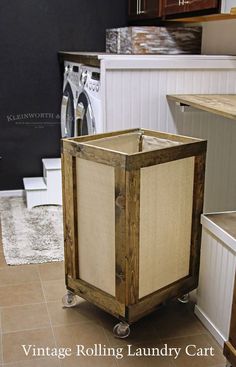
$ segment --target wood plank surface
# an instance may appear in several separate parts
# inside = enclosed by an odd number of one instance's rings
[[[117,167],[115,169],[115,283],[116,285],[115,289],[116,299],[121,303],[125,304],[126,292],[126,254],[126,195],[126,170],[121,168]]]
[[[98,139],[96,140],[86,141],[86,145],[89,145],[107,149],[114,151],[120,152],[121,153],[130,154],[139,152],[139,147],[141,132],[131,132],[126,134],[120,135],[115,135],[115,136]]]
[[[136,170],[126,171],[126,230],[127,236],[126,241],[127,252],[126,256],[127,268],[126,293],[126,304],[129,305],[134,304],[138,301],[139,297],[139,232],[140,210],[140,169]]]
[[[169,162],[198,155],[202,153],[206,148],[207,142],[203,140],[195,142],[183,144],[175,146],[157,150],[153,150],[147,151],[141,153],[137,153],[129,155],[127,155],[126,160],[126,169],[129,171],[133,169],[139,169],[141,168]]]
[[[201,242],[201,227],[200,218],[203,211],[204,188],[205,178],[206,153],[207,151],[203,151],[201,155],[195,157],[194,178],[193,200],[192,223],[191,248],[190,269],[190,273],[195,277],[197,284],[199,277],[200,256]]]
[[[65,61],[69,61],[77,63],[82,63],[82,64],[94,67],[100,67],[100,61],[98,58],[98,53],[89,53],[69,52],[65,52],[61,51],[57,54],[59,54],[59,58],[61,62]]]
[[[81,297],[85,299],[116,317],[122,316],[123,318],[125,315],[125,306],[117,301],[116,298],[97,288],[80,279],[73,279],[68,276],[68,288],[76,294]]]
[[[142,317],[156,310],[160,304],[166,301],[166,300],[178,297],[189,292],[197,287],[197,282],[194,276],[190,276],[192,277],[187,277],[167,286],[166,287],[155,292],[143,298],[136,303],[127,307],[126,313],[128,322],[134,322],[138,320]]]
[[[121,153],[107,149],[81,143],[65,141],[63,142],[64,152],[65,152],[75,157],[84,159],[85,160],[91,161],[114,167],[118,166],[121,167],[125,167],[126,157],[126,153]]]
[[[167,99],[177,102],[185,104],[200,110],[212,113],[231,119],[236,119],[236,95],[234,94],[188,94],[184,95],[167,95]]]
[[[220,13],[218,14],[213,14],[205,15],[190,17],[182,18],[168,19],[167,24],[170,22],[181,23],[199,23],[212,21],[229,20],[236,19],[236,14],[232,13]]]
[[[224,345],[224,355],[230,363],[230,365],[228,366],[235,367],[236,367],[236,350],[234,346],[229,342],[226,342]]]
[[[63,191],[63,209],[64,237],[65,264],[65,270],[66,276],[70,276],[76,278],[78,274],[78,246],[77,239],[78,241],[77,232],[77,207],[76,202],[77,200],[76,193],[74,190],[75,185],[76,173],[75,158],[69,155],[64,152],[61,157],[62,157],[62,169]]]

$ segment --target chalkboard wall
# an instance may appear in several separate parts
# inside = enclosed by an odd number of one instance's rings
[[[22,0],[18,1],[8,0],[1,0],[0,19],[0,126],[0,190],[23,189],[22,177],[42,176],[42,169],[41,158],[57,157],[60,153],[60,106],[62,86],[62,77],[57,54],[58,50],[81,51],[105,51],[105,28],[124,26],[127,21],[127,0]]]

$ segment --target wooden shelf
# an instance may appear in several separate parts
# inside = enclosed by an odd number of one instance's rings
[[[215,14],[199,16],[182,18],[170,19],[168,19],[168,22],[190,23],[199,23],[212,21],[229,20],[236,19],[236,14],[223,13],[221,14]]]
[[[231,119],[236,119],[236,94],[196,94],[189,95],[167,95],[167,98],[174,101],[184,105],[193,107],[197,109],[209,112]]]
[[[208,218],[218,226],[224,231],[228,234],[235,240],[236,240],[236,212],[222,212],[224,213],[206,214],[207,218]]]

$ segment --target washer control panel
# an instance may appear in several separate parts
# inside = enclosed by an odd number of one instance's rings
[[[67,81],[68,80],[76,85],[78,85],[80,81],[80,78],[82,70],[82,64],[73,63],[71,62],[65,61],[64,68],[64,80],[66,76]]]
[[[82,84],[87,92],[94,95],[98,94],[100,91],[100,70],[97,68],[95,68],[87,66],[84,66],[83,65],[80,79]]]

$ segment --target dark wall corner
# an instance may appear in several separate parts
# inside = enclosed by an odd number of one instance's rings
[[[0,68],[1,72],[0,95],[0,125],[1,129],[0,140],[0,190],[22,189],[22,177],[42,176],[42,169],[41,158],[59,157],[60,152],[60,106],[62,87],[62,79],[58,56],[58,50],[77,51],[105,51],[105,28],[124,26],[127,24],[127,0],[31,0],[12,1],[2,0],[0,14],[0,45],[1,49]]]

